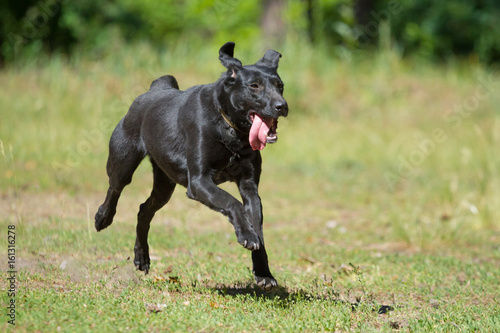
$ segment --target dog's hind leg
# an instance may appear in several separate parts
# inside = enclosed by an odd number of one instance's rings
[[[109,177],[109,188],[104,202],[99,208],[95,216],[95,227],[98,232],[110,225],[116,212],[116,207],[123,188],[131,182],[133,174],[140,163],[146,154],[145,149],[141,149],[138,141],[128,136],[123,127],[123,119],[117,126],[114,131],[111,138],[109,148],[109,155],[107,163],[107,173]]]
[[[148,239],[148,235],[151,221],[157,211],[163,207],[169,200],[175,188],[176,183],[169,179],[167,175],[161,170],[153,159],[151,159],[154,180],[153,187],[150,197],[140,206],[140,210],[138,214],[138,221],[136,229],[137,236],[134,251],[135,254],[134,263],[138,270],[145,271],[146,275],[148,272],[150,267],[150,263]]]

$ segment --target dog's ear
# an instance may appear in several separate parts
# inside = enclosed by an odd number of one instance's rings
[[[268,49],[262,59],[261,59],[254,65],[261,66],[270,67],[274,69],[278,68],[279,59],[280,59],[282,55],[278,52],[270,49],[269,51]]]
[[[242,68],[242,63],[237,59],[233,57],[235,44],[234,42],[228,42],[222,46],[219,51],[219,59],[224,67],[228,68],[227,69],[232,71],[232,73],[231,77],[236,77],[236,72],[240,69]]]

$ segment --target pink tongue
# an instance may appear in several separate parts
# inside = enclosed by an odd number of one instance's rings
[[[266,144],[267,135],[270,129],[268,125],[256,114],[255,114],[249,135],[249,141],[251,146],[253,150],[261,150],[265,148]]]

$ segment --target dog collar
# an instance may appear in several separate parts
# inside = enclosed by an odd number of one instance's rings
[[[230,127],[239,132],[244,133],[244,132],[237,127],[229,118],[222,108],[219,107],[219,111],[223,118]]]

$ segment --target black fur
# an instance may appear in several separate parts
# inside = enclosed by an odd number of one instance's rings
[[[168,202],[177,183],[186,187],[188,196],[227,216],[234,227],[238,242],[252,252],[253,269],[258,286],[268,290],[278,285],[269,270],[262,229],[263,215],[258,189],[261,170],[261,154],[250,147],[248,136],[251,125],[250,113],[254,112],[263,117],[274,118],[288,115],[288,106],[283,97],[283,84],[276,71],[281,54],[272,50],[267,51],[263,58],[254,65],[243,66],[239,60],[233,57],[234,43],[225,43],[219,51],[219,60],[228,69],[215,83],[195,86],[181,92],[174,77],[167,75],[154,81],[149,91],[137,98],[131,106],[127,114],[119,123],[111,136],[107,166],[109,187],[106,198],[95,216],[95,226],[98,232],[112,224],[117,202],[124,187],[130,183],[135,170],[144,157],[149,156],[153,169],[154,182],[150,197],[139,208],[134,262],[137,268],[147,273],[150,267],[148,236],[151,221],[155,213]],[[242,203],[216,185],[228,181],[236,182],[243,199]],[[229,122],[223,118],[222,112],[229,117]]]

